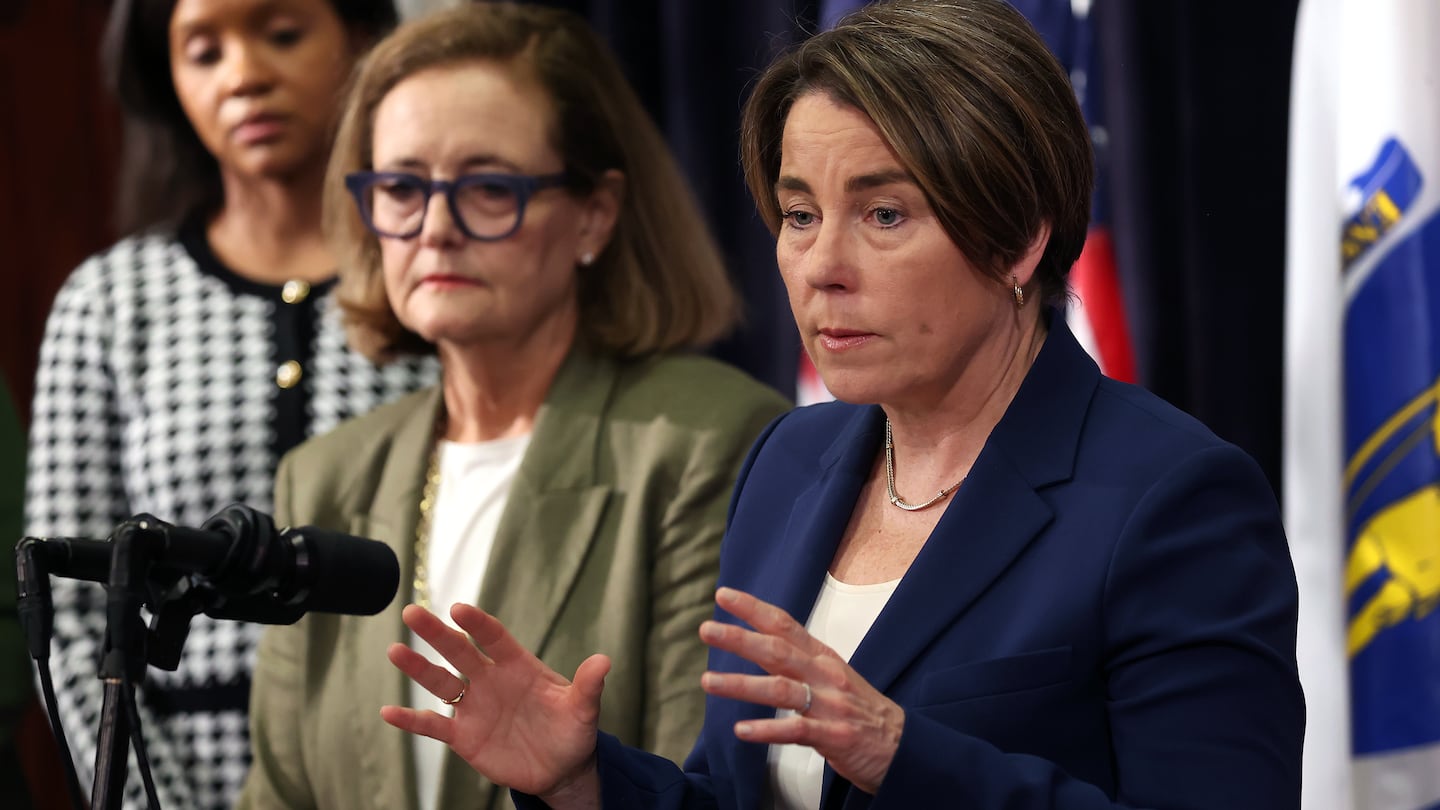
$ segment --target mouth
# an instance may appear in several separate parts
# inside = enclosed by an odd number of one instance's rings
[[[284,135],[288,122],[288,116],[271,112],[262,112],[247,116],[231,130],[232,137],[244,146],[273,142]]]
[[[842,352],[857,349],[867,344],[879,336],[874,333],[856,329],[836,328],[822,328],[817,331],[816,342],[820,348],[830,352]]]
[[[485,287],[485,283],[481,280],[456,274],[444,273],[433,273],[423,276],[420,280],[418,286],[442,289],[448,289],[464,287]]]

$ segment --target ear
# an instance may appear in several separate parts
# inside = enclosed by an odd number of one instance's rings
[[[583,200],[576,262],[580,263],[580,257],[587,255],[600,255],[608,245],[618,220],[626,191],[626,178],[620,170],[612,169],[603,173],[597,181],[595,189]]]
[[[1048,244],[1051,231],[1050,223],[1042,222],[1026,251],[1019,261],[1010,268],[1009,275],[1013,275],[1017,283],[1022,287],[1028,287]]]

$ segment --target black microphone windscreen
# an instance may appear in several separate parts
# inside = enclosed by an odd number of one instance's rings
[[[307,610],[358,615],[373,615],[385,609],[395,597],[399,583],[399,564],[393,549],[381,542],[309,527],[299,527],[285,532],[292,541],[298,540],[310,558],[304,563],[311,573],[303,578],[310,591],[299,604]]]

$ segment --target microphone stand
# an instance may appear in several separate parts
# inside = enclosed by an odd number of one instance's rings
[[[146,631],[139,611],[146,598],[148,571],[161,537],[145,520],[131,520],[121,525],[113,537],[112,563],[107,591],[107,624],[100,675],[105,684],[91,806],[92,810],[117,810],[121,809],[126,778],[131,729],[126,709],[134,700],[134,685],[144,676],[146,665]]]
[[[90,810],[121,809],[132,741],[150,808],[159,810],[134,692],[150,666],[176,671],[191,619],[202,612],[214,618],[290,625],[309,610],[373,616],[392,600],[399,573],[394,554],[381,543],[315,530],[276,530],[270,518],[238,503],[213,516],[200,530],[176,527],[143,513],[119,525],[107,542],[77,538],[55,538],[55,546],[29,537],[17,547],[17,610],[41,675],[57,736],[64,739],[50,684],[48,661],[52,616],[47,578],[52,574],[106,582],[106,624],[99,675],[104,687]],[[383,600],[362,599],[317,585],[316,571],[322,568],[360,577],[385,595]],[[351,550],[339,545],[358,541],[360,564],[349,565]],[[81,803],[78,783],[69,769],[71,788],[77,808]],[[148,605],[152,614],[148,629],[142,620],[141,608]]]

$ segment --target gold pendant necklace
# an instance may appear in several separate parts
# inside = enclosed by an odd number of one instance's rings
[[[905,501],[898,496],[895,486],[893,451],[893,441],[891,424],[887,416],[885,424],[885,452],[887,487],[888,498],[891,504],[903,510],[912,512],[923,510],[935,504],[945,498],[957,489],[965,481],[966,475],[949,487],[942,489],[932,498],[922,503],[912,504]]]

